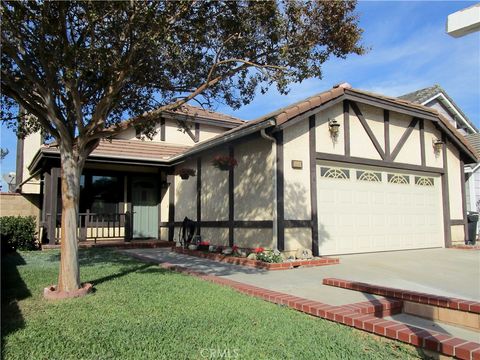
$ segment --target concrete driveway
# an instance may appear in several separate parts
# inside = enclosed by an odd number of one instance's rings
[[[403,289],[480,301],[480,252],[471,250],[443,249],[431,249],[364,254],[341,256],[339,265],[295,269],[282,271],[266,271],[212,261],[174,253],[166,249],[131,249],[123,252],[142,255],[158,262],[166,262],[261,287],[331,304],[341,305],[376,297],[372,295],[322,285],[323,278],[332,277],[369,283]]]

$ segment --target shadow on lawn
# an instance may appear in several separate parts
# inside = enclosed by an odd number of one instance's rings
[[[27,264],[26,263],[22,256],[16,252],[2,255],[1,268],[2,274],[1,279],[2,283],[1,288],[2,292],[1,299],[1,324],[2,352],[3,354],[4,339],[7,335],[15,331],[24,327],[25,323],[22,314],[18,305],[18,301],[28,298],[32,295],[19,273],[18,266]]]

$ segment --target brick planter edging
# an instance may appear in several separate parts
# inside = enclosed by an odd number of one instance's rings
[[[446,355],[453,356],[463,360],[480,360],[480,343],[472,342],[434,331],[429,331],[395,321],[387,320],[373,316],[367,302],[340,306],[334,306],[279,292],[269,290],[220,277],[190,270],[186,268],[168,263],[160,263],[151,258],[136,254],[128,254],[145,262],[156,263],[162,268],[194,276],[206,281],[230,287],[239,292],[294,309],[311,315],[329,320],[395,340]],[[382,304],[387,311],[389,307],[395,306],[395,300],[389,299],[373,300]],[[358,309],[351,309],[354,305]]]
[[[480,245],[454,245],[450,247],[450,249],[454,249],[469,250],[480,250]]]
[[[196,250],[185,249],[178,247],[172,247],[172,251],[181,254],[203,258],[215,261],[261,269],[268,270],[286,270],[301,267],[310,267],[330,265],[338,264],[340,259],[336,258],[323,257],[319,259],[290,261],[281,263],[267,263],[262,261],[254,260],[232,256],[229,256],[216,253],[209,253]]]
[[[434,295],[430,294],[393,288],[374,285],[366,283],[333,278],[323,278],[323,284],[358,291],[395,298],[418,303],[457,310],[480,314],[480,302]]]

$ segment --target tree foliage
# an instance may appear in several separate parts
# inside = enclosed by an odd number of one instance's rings
[[[59,289],[70,291],[79,287],[78,257],[76,239],[80,176],[86,159],[102,138],[110,138],[128,126],[142,127],[145,134],[152,135],[154,125],[163,111],[176,109],[188,101],[195,100],[207,107],[220,100],[234,109],[249,103],[258,91],[263,93],[273,85],[282,93],[287,93],[289,84],[313,77],[322,78],[322,65],[330,56],[345,57],[349,54],[362,54],[364,50],[360,43],[361,33],[353,1],[312,1],[290,0],[268,1],[239,1],[2,1],[1,60],[2,121],[16,128],[21,137],[42,127],[44,133],[54,138],[59,147],[62,170],[62,249]],[[14,104],[20,105],[22,111],[16,113]]]

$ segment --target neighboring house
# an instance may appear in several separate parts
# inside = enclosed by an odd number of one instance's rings
[[[105,139],[87,160],[82,177],[80,238],[110,237],[157,238],[177,242],[184,217],[196,220],[201,238],[217,245],[276,248],[287,253],[309,247],[315,255],[343,254],[450,246],[465,241],[466,214],[464,198],[463,163],[477,162],[475,150],[444,116],[426,107],[397,99],[354,89],[346,83],[255,120],[244,122],[223,115],[192,108],[184,114],[164,113],[159,121],[159,134],[153,142],[135,139],[135,130],[129,129],[110,142]],[[60,220],[57,215],[60,211],[58,180],[60,173],[58,148],[44,145],[36,153],[28,167],[29,173],[38,173],[42,180],[42,217],[47,241],[53,243],[58,235]],[[239,164],[223,172],[211,163],[219,155],[234,157]],[[178,132],[176,122],[179,117],[197,128],[196,134]],[[175,174],[186,168],[196,170],[196,176],[184,180]]]
[[[447,93],[445,90],[438,85],[422,89],[399,97],[401,99],[426,106],[434,109],[438,111],[449,120],[452,125],[456,127],[459,132],[465,136],[467,140],[471,143],[478,153],[480,153],[480,135],[477,128],[469,118],[465,115],[461,109]],[[478,207],[480,203],[480,163],[466,163],[465,167],[466,191],[467,211],[478,211]]]

